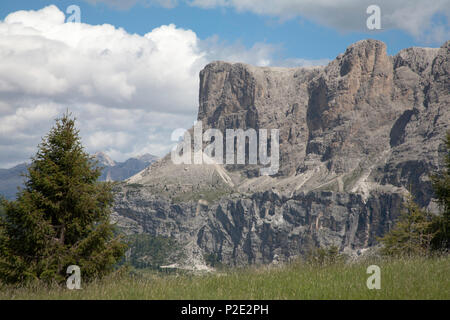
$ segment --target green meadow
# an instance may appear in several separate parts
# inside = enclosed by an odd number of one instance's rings
[[[281,266],[257,266],[225,270],[207,274],[174,273],[170,274],[148,270],[140,271],[114,273],[102,279],[82,284],[82,290],[70,290],[63,286],[42,284],[37,283],[19,287],[0,285],[0,299],[170,299],[191,299],[195,300],[212,299],[381,299],[450,299],[450,260],[448,256],[431,258],[387,259],[368,262],[338,263],[326,266],[313,265],[302,262],[294,262]],[[367,267],[372,264],[378,265],[381,270],[381,288],[369,290],[366,285],[367,278],[371,275],[366,273]]]

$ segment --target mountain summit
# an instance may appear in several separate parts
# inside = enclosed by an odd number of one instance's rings
[[[108,155],[103,152],[98,152],[94,154],[94,158],[98,160],[100,166],[104,167],[100,179],[102,181],[121,181],[126,179],[142,170],[147,167],[158,159],[158,157],[147,153],[142,155],[130,158],[123,162],[117,162],[111,159]]]
[[[375,40],[364,40],[353,44],[326,66],[307,68],[289,68],[257,67],[240,63],[211,62],[200,73],[200,89],[198,119],[205,129],[276,129],[280,130],[280,170],[276,176],[260,176],[259,165],[174,165],[168,155],[128,180],[116,197],[115,218],[128,232],[141,232],[175,238],[200,265],[203,256],[214,256],[223,263],[234,265],[271,262],[275,256],[284,260],[303,254],[312,246],[337,245],[342,250],[354,253],[376,244],[376,239],[390,229],[399,214],[404,195],[410,191],[421,206],[436,210],[429,175],[442,167],[445,133],[450,127],[450,40],[439,48],[407,48],[392,56],[387,55],[385,43]]]
[[[98,161],[99,165],[103,166],[112,167],[116,165],[116,162],[112,159],[105,153],[101,151],[94,153],[94,158]]]

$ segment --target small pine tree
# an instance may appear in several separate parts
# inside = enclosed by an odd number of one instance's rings
[[[435,217],[432,227],[433,231],[436,233],[432,241],[433,249],[440,250],[450,250],[450,131],[448,131],[446,137],[446,141],[445,141],[447,152],[444,159],[444,169],[439,173],[431,177],[434,191],[439,205],[443,211],[441,215]]]
[[[427,256],[430,252],[433,235],[430,231],[431,221],[431,215],[421,209],[414,201],[412,195],[409,195],[404,205],[404,207],[393,229],[388,232],[384,237],[377,239],[384,245],[381,251],[382,254],[390,256],[404,256],[408,257],[417,256]]]
[[[312,265],[317,266],[327,266],[337,264],[341,264],[345,262],[347,258],[345,254],[341,253],[338,246],[332,246],[328,247],[315,247],[311,249],[307,252],[306,258],[306,262]]]
[[[75,120],[67,111],[62,118],[56,119],[56,124],[40,144],[26,175],[27,180],[24,189],[19,192],[16,201],[3,201],[4,214],[0,219],[0,277],[4,282],[15,283],[36,279],[61,282],[65,280],[67,267],[72,264],[80,267],[83,281],[106,274],[124,253],[125,245],[117,238],[113,238],[113,227],[109,221],[110,210],[113,200],[112,187],[110,183],[97,182],[101,170],[83,149],[80,141],[79,132],[75,127]]]
[[[6,255],[6,250],[5,245],[6,241],[5,240],[6,238],[6,234],[4,229],[1,223],[0,224],[0,257],[2,257]],[[4,209],[3,203],[5,200],[0,195],[0,223],[3,216],[4,218],[5,214],[5,207]],[[0,260],[1,262],[1,258]]]

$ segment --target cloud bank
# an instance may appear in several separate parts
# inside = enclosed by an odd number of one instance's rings
[[[269,44],[259,42],[249,49],[237,44],[223,44],[216,38],[202,40],[192,31],[178,28],[174,25],[163,25],[142,36],[128,33],[124,30],[110,25],[92,25],[80,23],[65,23],[65,14],[53,5],[37,11],[19,11],[9,14],[0,24],[0,167],[8,167],[26,160],[36,152],[36,146],[54,123],[54,119],[68,108],[77,118],[83,141],[88,152],[105,151],[116,160],[121,161],[129,157],[148,152],[161,156],[170,150],[170,134],[175,128],[192,126],[197,114],[198,102],[198,72],[211,60],[241,61],[258,65],[271,65],[277,48]],[[327,61],[312,61],[291,59],[295,65],[321,64]]]
[[[103,3],[121,9],[127,9],[136,4],[148,6],[157,5],[168,8],[172,8],[176,6],[182,1],[192,6],[205,9],[222,8],[232,8],[239,12],[249,12],[261,15],[278,17],[282,20],[297,18],[309,19],[317,23],[344,31],[366,31],[367,7],[374,4],[380,6],[381,10],[382,24],[382,29],[399,29],[405,31],[423,43],[442,43],[450,38],[450,29],[449,25],[450,15],[450,0],[379,0],[375,1],[371,0],[279,0],[275,1],[271,0],[127,0],[123,1],[115,0],[84,0],[90,3]]]
[[[450,17],[450,0],[436,0],[432,1],[424,0],[345,0],[341,1],[329,0],[278,0],[275,5],[272,0],[191,0],[187,2],[193,6],[204,8],[228,7],[233,8],[240,12],[250,12],[261,15],[275,16],[284,19],[290,19],[296,17],[300,17],[312,20],[320,24],[346,31],[367,31],[366,26],[367,15],[366,10],[369,5],[377,4],[381,9],[382,29],[400,29],[425,42],[443,42],[449,39],[450,31],[449,23]]]

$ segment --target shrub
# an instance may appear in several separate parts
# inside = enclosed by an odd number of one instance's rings
[[[326,248],[320,247],[309,250],[306,256],[306,262],[312,265],[317,266],[326,266],[343,263],[346,261],[346,256],[340,252],[337,246],[324,247]]]

